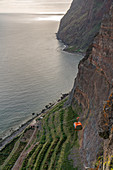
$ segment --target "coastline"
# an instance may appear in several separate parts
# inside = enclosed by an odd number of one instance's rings
[[[38,115],[40,117],[48,111],[57,104],[69,95],[69,93],[62,94],[61,92],[61,97],[58,99],[56,103],[49,103],[49,104],[44,107],[46,108],[43,108],[41,112],[36,114],[35,116],[27,121],[23,124],[17,129],[13,131],[10,135],[6,137],[2,140],[0,142],[0,151],[9,143],[15,138],[18,136],[22,135],[21,134],[31,123],[32,122],[37,118],[38,118]]]
[[[51,109],[51,108],[57,104],[67,96],[69,95],[69,92],[64,94],[61,93],[61,97],[57,100],[58,101],[54,103],[50,103],[44,107],[40,113],[34,113],[34,117],[32,118],[31,118],[24,123],[20,125],[21,126],[16,129],[10,134],[2,139],[1,138],[0,145],[0,150],[1,150],[16,137],[20,135],[21,135],[21,134],[27,127],[28,126],[29,126],[32,121],[39,116],[40,116],[44,113],[47,113],[45,112]],[[77,54],[79,54],[83,56],[86,54],[82,52],[70,51],[66,50],[68,49],[68,45],[64,44],[61,39],[60,41],[57,37],[56,35],[57,40],[63,44],[62,52],[63,51],[64,51],[68,53]]]
[[[31,118],[24,123],[20,125],[21,126],[16,129],[10,134],[2,139],[1,138],[0,145],[0,150],[1,150],[16,137],[20,135],[21,135],[21,134],[27,127],[28,126],[29,126],[32,121],[39,116],[40,116],[44,113],[49,110],[54,106],[57,104],[67,96],[68,96],[70,92],[63,94],[61,92],[61,97],[57,100],[58,101],[54,103],[50,103],[44,107],[40,113],[33,113],[35,114],[33,118]],[[61,41],[63,40],[60,40],[57,38],[59,42],[60,42],[62,43],[64,47],[63,46],[62,51],[64,51],[68,53],[77,54],[79,54],[83,56],[86,54],[82,52],[70,51],[66,50],[68,49],[68,45],[65,44]]]
[[[26,128],[37,116],[36,116],[32,118],[23,124],[16,130],[13,131],[15,132],[13,132],[8,136],[4,138],[4,139],[0,141],[0,150],[1,150],[10,142],[16,137],[20,135]]]
[[[63,46],[62,51],[67,52],[73,54],[79,54],[83,56],[87,53],[86,52],[81,50],[77,51],[79,50],[70,50],[71,46],[70,46],[66,44],[60,39],[59,40],[56,32],[56,37],[59,42],[63,44],[64,48]],[[72,47],[73,47],[73,46],[72,45]]]
[[[69,46],[64,44],[64,46],[63,51],[73,54],[78,54],[83,56],[87,53],[81,51],[77,51],[69,50]]]
[[[31,118],[24,123],[22,124],[10,134],[2,139],[1,138],[0,145],[0,150],[1,150],[16,137],[20,135],[21,135],[21,134],[27,127],[28,126],[29,126],[32,121],[40,115],[40,117],[43,113],[47,113],[45,112],[51,109],[51,108],[57,104],[62,100],[68,95],[69,95],[69,91],[68,93],[64,94],[61,93],[61,97],[57,100],[58,101],[54,103],[50,103],[44,107],[40,113],[34,113],[34,117],[32,118]],[[68,53],[75,54],[79,54],[83,56],[86,54],[82,52],[73,51],[69,51],[67,50],[69,46],[63,43],[62,40],[61,40],[57,38],[57,34],[56,32],[56,37],[59,42],[62,43],[63,46],[62,51],[64,51]]]

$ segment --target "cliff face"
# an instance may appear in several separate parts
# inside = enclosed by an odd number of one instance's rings
[[[93,39],[95,35],[99,30],[100,28],[100,24],[104,13],[108,12],[111,4],[112,0],[73,0],[72,4],[69,10],[66,15],[65,15],[61,21],[57,36],[58,38],[59,39],[60,39],[66,44],[70,46],[71,46],[68,50],[72,51],[81,50],[79,49],[85,50],[93,40]]]
[[[82,159],[84,163],[84,167],[87,166],[92,167],[95,163],[97,158],[101,156],[101,158],[104,157],[104,162],[103,167],[107,170],[108,166],[113,163],[113,106],[113,93],[112,95],[113,87],[113,5],[109,13],[110,14],[105,15],[101,25],[101,28],[98,34],[95,38],[92,45],[89,48],[86,53],[86,55],[81,61],[78,67],[78,74],[75,80],[74,86],[71,92],[69,101],[72,105],[74,109],[75,103],[78,102],[82,107],[83,112],[80,114],[81,120],[83,124],[83,131],[79,132],[80,146],[80,150]],[[100,164],[103,163],[101,159]],[[103,154],[104,151],[104,156]]]
[[[104,137],[104,152],[103,159],[104,157],[103,162],[103,169],[109,170],[109,169],[113,168],[113,93],[111,93],[109,98],[105,104],[104,103],[104,107],[100,115],[99,124],[99,134],[103,139]]]

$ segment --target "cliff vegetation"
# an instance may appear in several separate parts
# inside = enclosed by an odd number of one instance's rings
[[[100,28],[101,21],[104,14],[109,11],[110,6],[112,2],[112,0],[73,0],[70,8],[64,17],[62,18],[57,35],[58,40],[59,39],[68,46],[65,50],[69,51],[70,52],[76,52],[74,51],[80,52],[84,52],[92,42],[94,38],[94,37],[98,32]]]
[[[74,131],[73,124],[73,123],[78,115],[77,113],[81,112],[81,107],[76,104],[76,108],[74,111],[71,106],[69,107],[64,108],[64,103],[66,102],[67,98],[57,104],[51,109],[36,117],[35,122],[35,124],[32,124],[28,126],[20,136],[12,141],[7,145],[0,152],[1,157],[0,158],[1,169],[4,170],[8,169],[9,170],[13,168],[13,170],[31,170],[35,169],[38,170],[55,169],[76,170],[80,169],[82,170],[82,164],[79,152],[78,133]]]
[[[54,169],[59,170],[83,170],[87,169],[92,170],[113,170],[113,4],[110,8],[111,1],[109,0],[98,1],[94,0],[91,1],[87,0],[75,0],[72,4],[71,8],[63,19],[69,30],[65,28],[66,33],[62,34],[68,41],[71,36],[70,30],[73,34],[73,30],[77,31],[71,24],[75,16],[72,11],[76,11],[76,15],[79,29],[75,35],[70,39],[69,44],[76,43],[79,48],[85,48],[92,41],[92,43],[89,47],[84,58],[79,63],[77,76],[75,80],[73,88],[68,97],[66,97],[50,108],[43,111],[41,115],[38,115],[35,119],[18,137],[13,140],[0,151],[0,169],[3,170],[11,169],[16,170],[50,170]],[[74,130],[73,124],[78,116],[79,116],[83,126],[82,130],[78,132]],[[99,24],[100,29],[93,41],[90,39],[94,36],[92,29],[96,30],[95,26]],[[109,12],[104,16],[100,26],[100,21],[103,15],[110,7]],[[66,19],[69,13],[73,19]],[[88,37],[83,34],[84,28]],[[82,41],[79,41],[80,37],[83,37]],[[75,40],[78,34],[78,41]],[[85,19],[89,16],[89,21]],[[87,6],[88,2],[90,6]],[[85,7],[83,10],[83,4]],[[89,36],[91,33],[92,37]],[[84,21],[82,25],[80,24]]]
[[[80,115],[81,117],[84,128],[79,134],[80,147],[80,151],[84,165],[90,168],[97,165],[96,161],[100,164],[98,169],[111,170],[113,167],[113,130],[112,132],[113,124],[113,6],[111,6],[109,13],[104,16],[102,21],[100,30],[98,34],[94,39],[92,44],[86,52],[86,56],[80,61],[78,68],[78,74],[76,79],[68,101],[72,106],[73,110],[76,106],[75,105],[76,101],[82,108],[83,113]],[[101,161],[97,161],[98,158],[102,158]]]

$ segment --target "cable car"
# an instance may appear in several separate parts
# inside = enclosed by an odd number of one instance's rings
[[[79,131],[82,130],[83,127],[82,126],[81,122],[79,122],[79,117],[77,117],[77,121],[73,123],[75,124],[74,125],[75,131]]]

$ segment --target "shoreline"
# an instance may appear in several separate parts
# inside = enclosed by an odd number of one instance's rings
[[[16,130],[13,131],[15,132],[13,132],[2,140],[0,142],[0,150],[1,150],[10,142],[16,137],[20,135],[26,128],[29,124],[30,126],[30,123],[38,116],[36,116],[32,118],[27,121],[23,124]]]
[[[68,47],[70,47],[64,44],[64,46],[63,51],[66,52],[70,53],[71,54],[78,54],[84,56],[85,56],[85,52],[81,52],[73,51],[69,51]]]
[[[22,124],[21,125],[18,129],[15,130],[9,135],[2,140],[0,142],[0,151],[9,143],[16,137],[20,135],[21,135],[21,134],[27,127],[28,126],[29,126],[31,122],[39,116],[40,118],[41,116],[42,115],[51,109],[53,108],[51,107],[53,107],[68,96],[70,94],[68,93],[64,93],[66,94],[61,93],[61,97],[58,99],[56,103],[49,103],[49,104],[44,107],[46,108],[43,108],[41,112],[36,114],[35,116],[24,123]]]
[[[44,107],[40,113],[33,113],[35,114],[33,118],[29,118],[31,119],[24,121],[26,122],[22,124],[18,127],[14,129],[14,131],[7,135],[2,138],[1,137],[0,144],[0,150],[4,148],[5,146],[6,145],[17,136],[19,136],[28,125],[38,116],[42,114],[48,110],[52,108],[50,107],[52,107],[59,102],[64,98],[66,97],[64,96],[68,94],[69,96],[69,92],[64,94],[61,93],[61,97],[58,99],[57,100],[55,103],[50,103]],[[74,54],[79,54],[83,56],[85,54],[78,52],[70,52],[66,50],[67,46],[68,45],[65,45],[62,41],[62,40],[57,39],[57,40],[62,43],[64,47],[63,46],[62,51]],[[57,38],[57,36],[55,37]]]
[[[85,56],[86,52],[82,51],[84,52],[80,51],[75,51],[69,50],[69,48],[70,46],[66,44],[60,39],[58,39],[57,34],[56,32],[56,37],[59,42],[62,43],[64,47],[63,46],[62,51],[72,54],[78,54],[84,56]]]
[[[44,107],[40,113],[33,113],[35,114],[34,117],[29,119],[29,120],[22,124],[10,134],[2,139],[0,142],[0,150],[1,150],[16,137],[20,135],[21,135],[21,134],[27,127],[28,126],[29,126],[32,121],[39,116],[40,116],[47,111],[48,111],[54,106],[64,99],[65,97],[69,95],[69,92],[64,94],[61,93],[61,97],[54,103],[50,103]],[[82,52],[70,51],[66,50],[68,47],[69,46],[65,44],[62,42],[63,41],[57,38],[57,34],[56,32],[56,37],[58,41],[62,43],[64,47],[63,46],[62,51],[67,52],[73,54],[79,54],[83,56],[86,54]]]

